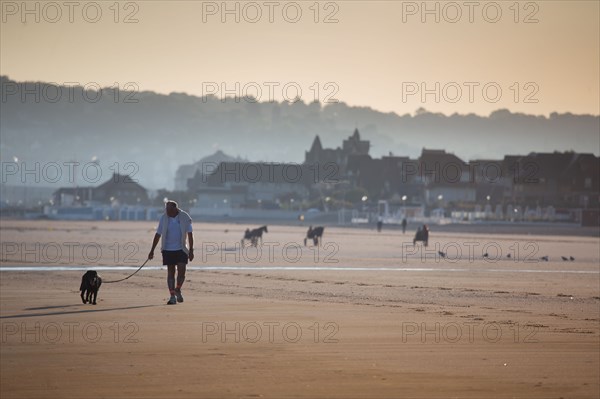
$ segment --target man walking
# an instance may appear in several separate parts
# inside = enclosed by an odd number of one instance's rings
[[[382,215],[380,215],[378,216],[377,225],[377,231],[380,232],[381,232],[383,224],[383,219]]]
[[[193,260],[194,256],[193,247],[192,220],[190,215],[178,208],[178,204],[174,201],[168,201],[165,206],[165,212],[161,217],[152,245],[148,258],[153,260],[154,254],[154,250],[162,236],[161,249],[163,260],[163,265],[166,265],[168,270],[167,279],[168,286],[170,293],[170,298],[167,304],[174,305],[178,302],[184,301],[181,291],[182,286],[185,280],[186,266],[188,262]],[[177,266],[177,284],[175,287],[175,269]],[[189,250],[186,244],[186,238],[189,245]]]

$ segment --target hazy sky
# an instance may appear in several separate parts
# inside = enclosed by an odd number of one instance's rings
[[[498,108],[545,115],[553,111],[599,114],[600,38],[598,1],[474,2],[427,2],[425,11],[422,2],[386,1],[351,1],[317,2],[312,1],[290,1],[227,2],[228,15],[221,2],[191,1],[137,1],[116,3],[112,1],[74,2],[72,7],[63,3],[2,1],[0,71],[12,79],[57,82],[97,83],[105,85],[136,83],[140,89],[168,93],[175,91],[200,95],[212,92],[223,95],[222,83],[234,94],[260,94],[259,100],[293,98],[299,88],[303,101],[334,99],[387,112],[412,113],[420,107],[431,111],[486,114]]]

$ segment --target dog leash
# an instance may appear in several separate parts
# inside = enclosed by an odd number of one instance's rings
[[[130,278],[142,269],[150,259],[148,258],[135,272],[124,278],[118,280],[108,281],[103,281],[103,283],[114,283],[123,281]]]

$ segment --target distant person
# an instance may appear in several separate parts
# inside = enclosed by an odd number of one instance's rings
[[[428,225],[423,225],[423,227],[418,227],[415,236],[413,240],[413,245],[415,245],[417,241],[421,241],[426,248],[428,245],[429,230],[427,226]]]
[[[377,226],[377,231],[380,232],[381,232],[383,224],[383,218],[380,214],[378,217]]]
[[[427,225],[423,225],[422,234],[423,234],[424,242],[428,243],[429,234],[429,230]]]
[[[402,231],[404,235],[406,230],[407,225],[407,221],[406,218],[403,218],[401,223],[402,227]]]
[[[161,250],[163,261],[163,265],[167,265],[167,281],[170,294],[170,298],[167,304],[174,305],[178,302],[184,301],[181,291],[185,279],[186,267],[188,260],[192,261],[194,257],[193,247],[192,220],[190,215],[178,208],[178,204],[174,201],[168,201],[165,206],[165,213],[161,216],[148,258],[153,260],[154,254],[154,250],[161,238]],[[175,285],[175,269],[177,266],[177,285]],[[189,250],[186,244],[186,238],[189,245]]]

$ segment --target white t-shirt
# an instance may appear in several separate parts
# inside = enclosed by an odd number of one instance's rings
[[[178,218],[168,217],[168,224],[167,228],[166,237],[162,237],[163,240],[165,240],[165,245],[164,250],[169,251],[175,251],[183,249],[181,244],[182,240],[180,222]],[[163,228],[162,224],[163,218],[161,217],[156,233],[157,234],[162,234],[162,230]],[[188,233],[192,233],[192,227],[191,222],[188,229]]]

